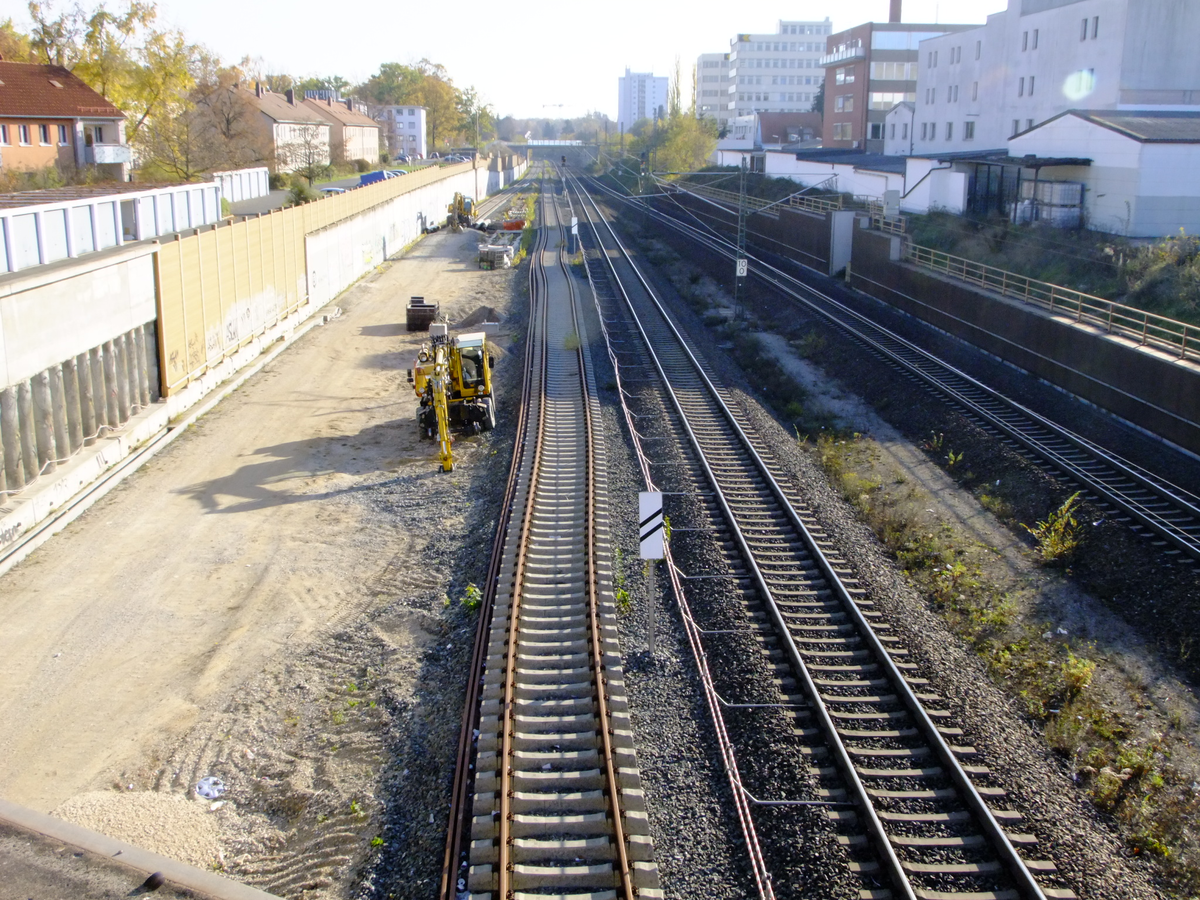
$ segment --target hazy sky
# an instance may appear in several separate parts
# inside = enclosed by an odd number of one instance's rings
[[[398,2],[341,4],[303,0],[282,3],[247,0],[158,0],[161,19],[182,29],[190,40],[207,45],[229,62],[247,56],[263,58],[269,70],[303,76],[337,74],[355,83],[366,79],[384,62],[413,63],[424,57],[445,66],[458,87],[474,86],[499,115],[574,117],[593,109],[617,117],[617,79],[627,67],[670,77],[678,56],[684,75],[685,92],[690,90],[690,69],[701,52],[728,52],[730,38],[738,32],[775,32],[779,20],[822,20],[830,16],[835,32],[868,21],[887,21],[889,0],[803,0],[751,3],[674,0],[602,0],[596,3],[566,2],[535,4],[409,0]],[[904,22],[983,23],[987,15],[1007,8],[1007,0],[904,0]],[[27,25],[26,5],[19,0],[0,0],[0,18],[11,17]],[[84,8],[93,8],[95,0],[83,0]]]

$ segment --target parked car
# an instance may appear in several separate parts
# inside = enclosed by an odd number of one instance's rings
[[[327,186],[319,189],[320,193],[328,195],[346,193],[346,188]]]
[[[389,177],[385,170],[378,170],[362,174],[359,182],[360,186],[366,185],[382,181]]]
[[[408,154],[399,154],[394,158],[396,162],[404,164],[408,164],[412,161]]]

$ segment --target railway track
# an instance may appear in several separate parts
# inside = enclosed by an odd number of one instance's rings
[[[1166,548],[1165,552],[1186,561],[1200,560],[1200,497],[1020,404],[998,392],[763,259],[749,254],[751,275],[838,328],[897,371],[911,377],[1032,460],[1080,487],[1090,500],[1106,507],[1124,522]],[[616,202],[635,202],[658,221],[694,240],[704,251],[725,257],[733,262],[736,247],[712,228],[683,221],[648,204],[603,189]]]
[[[933,900],[1002,900],[1075,896],[1055,879],[1053,864],[1039,857],[1035,837],[1011,830],[1020,820],[970,746],[960,746],[941,697],[929,694],[900,644],[827,541],[794,485],[754,436],[735,405],[688,346],[594,204],[576,182],[577,204],[590,226],[583,232],[589,267],[616,369],[657,374],[632,392],[623,384],[622,394],[644,411],[629,413],[631,423],[657,422],[654,456],[664,463],[654,488],[695,502],[672,510],[679,548],[696,539],[722,549],[723,565],[681,549],[670,574],[706,686],[761,897],[795,891],[772,879],[771,863],[788,856],[754,825],[765,812],[822,810],[835,830],[862,898],[906,897]],[[809,766],[791,785],[774,782],[779,798],[759,796],[738,760],[758,738],[753,729],[726,723],[748,710],[766,710],[785,716]],[[720,692],[739,689],[708,670],[708,657],[728,655],[749,636],[758,641],[774,682],[768,702],[729,700]],[[706,622],[686,596],[715,581],[735,593],[744,612],[741,622]],[[654,479],[654,462],[642,448],[647,436],[634,431],[644,474]],[[670,460],[661,440],[673,445],[677,459]]]
[[[608,559],[608,509],[604,453],[585,320],[578,311],[573,281],[560,254],[563,234],[553,199],[542,193],[542,219],[530,269],[531,312],[521,419],[502,521],[495,544],[467,700],[441,897],[512,898],[546,896],[595,900],[661,897],[627,713]]]

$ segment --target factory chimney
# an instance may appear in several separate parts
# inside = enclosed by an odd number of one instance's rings
[[[901,12],[902,0],[891,0],[890,5],[889,23],[899,23],[901,20]]]

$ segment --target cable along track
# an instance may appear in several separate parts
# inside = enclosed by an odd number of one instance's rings
[[[1179,556],[1182,561],[1200,560],[1200,497],[1014,401],[779,268],[747,253],[751,274],[822,317],[860,343],[886,363],[912,377],[960,409],[969,418],[1012,443],[1022,453],[1082,487],[1091,499],[1112,508],[1137,531],[1144,531],[1171,547],[1166,553]],[[707,226],[700,229],[641,202],[637,203],[643,210],[713,252],[732,260],[737,256],[732,244]],[[608,195],[622,202],[636,202],[604,189]]]
[[[655,387],[673,413],[669,425],[690,465],[679,475],[681,492],[711,491],[716,539],[728,547],[728,565],[753,618],[746,631],[762,626],[780,671],[778,708],[790,711],[795,735],[811,759],[807,780],[793,786],[803,800],[753,798],[738,777],[730,777],[748,807],[825,807],[851,856],[851,869],[862,877],[861,898],[905,897],[932,900],[1003,900],[1074,897],[1069,889],[1041,885],[1032,872],[1053,879],[1053,863],[1027,858],[1036,854],[1033,836],[1006,832],[999,821],[1014,823],[1020,814],[990,807],[984,796],[999,804],[1004,791],[988,784],[988,769],[962,762],[975,756],[974,749],[949,743],[962,732],[949,726],[939,696],[917,693],[923,685],[887,625],[850,578],[847,566],[822,542],[819,526],[766,450],[756,448],[729,398],[694,356],[611,229],[583,191],[578,192],[590,227],[584,234],[592,280],[609,282],[610,290],[598,292],[608,333],[624,320],[631,322],[612,351],[621,363],[638,367],[645,358],[659,375]],[[727,633],[692,624],[691,630],[711,652]],[[769,875],[760,881],[760,896],[775,896]],[[674,585],[696,576],[677,572]],[[763,864],[748,841],[756,870]],[[620,296],[620,306],[603,300]]]
[[[584,324],[578,313],[573,282],[561,258],[562,230],[554,204],[542,193],[542,223],[530,266],[531,317],[523,417],[504,539],[497,542],[497,579],[492,586],[484,670],[471,675],[480,685],[469,849],[457,896],[511,898],[555,897],[597,900],[661,897],[637,769],[624,690],[608,564],[597,557],[608,548],[606,477],[599,409]],[[459,858],[448,853],[448,870]]]

